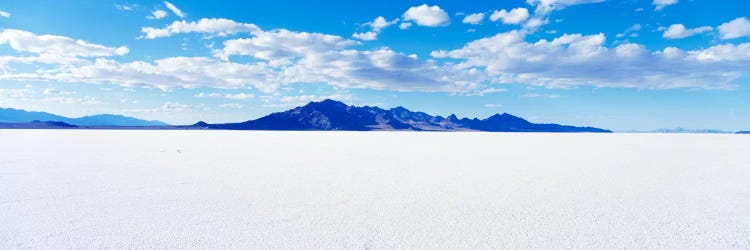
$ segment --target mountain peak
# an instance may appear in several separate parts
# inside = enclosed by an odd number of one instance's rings
[[[312,101],[307,104],[302,108],[309,109],[321,109],[319,108],[328,109],[332,108],[341,109],[348,107],[345,103],[338,101],[330,99],[325,99],[323,100],[318,102]]]
[[[402,106],[399,106],[389,109],[393,111],[403,112],[407,112],[411,111],[406,108]]]
[[[324,99],[324,100],[317,102],[312,102],[309,104],[316,103],[326,105],[342,105],[346,106],[346,104],[342,102],[336,100],[330,99]]]
[[[197,127],[208,127],[209,125],[209,124],[203,121],[200,121],[190,126]]]
[[[432,116],[423,112],[411,111],[402,106],[398,106],[387,110],[376,107],[363,106],[363,107],[350,106],[342,102],[328,99],[318,102],[311,102],[303,107],[299,107],[286,111],[274,113],[264,117],[239,123],[229,124],[211,125],[211,128],[249,130],[348,130],[352,131],[375,130],[406,130],[429,131],[467,131],[512,132],[607,132],[603,130],[550,124],[533,124],[521,118],[506,113],[494,115],[484,120],[463,118],[459,119],[455,114],[451,114],[447,119],[437,116]]]
[[[525,122],[525,119],[518,117],[507,113],[503,113],[501,114],[497,113],[487,118],[487,120],[499,120],[497,119],[506,120],[524,120]]]

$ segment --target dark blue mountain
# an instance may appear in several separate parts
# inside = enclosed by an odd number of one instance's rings
[[[554,124],[536,124],[509,114],[497,114],[483,120],[464,118],[460,119],[454,115],[446,117],[434,116],[421,112],[415,112],[402,107],[398,107],[386,110],[378,107],[363,106],[363,107],[350,106],[338,101],[328,99],[320,102],[312,102],[304,106],[282,112],[274,113],[258,119],[239,123],[217,124],[209,124],[201,123],[192,126],[218,129],[253,130],[345,130],[354,131],[387,130],[438,131],[479,131],[502,132],[610,132],[612,131],[591,127],[578,127]]]
[[[10,123],[0,122],[0,128],[5,129],[69,129],[78,128],[78,126],[73,125],[62,122],[46,121],[36,121],[20,123]]]
[[[28,123],[34,121],[46,121],[63,122],[71,125],[80,126],[100,127],[117,126],[139,127],[144,126],[166,126],[169,124],[159,121],[148,121],[126,116],[105,114],[99,115],[88,116],[77,118],[70,118],[43,112],[37,112],[6,108],[0,108],[0,123]]]
[[[740,131],[738,132],[736,133],[738,134],[750,134],[750,131]]]

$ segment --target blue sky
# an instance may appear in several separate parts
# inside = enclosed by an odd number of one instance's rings
[[[750,2],[742,0],[622,0],[412,1],[111,1],[9,1],[0,4],[0,106],[45,111],[68,116],[115,113],[179,124],[243,121],[329,97],[355,105],[402,106],[432,114],[477,117],[506,112],[534,121],[596,126],[621,131],[680,127],[732,130],[750,130]]]

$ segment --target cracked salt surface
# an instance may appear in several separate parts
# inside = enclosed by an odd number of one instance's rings
[[[343,249],[528,248],[544,249],[575,248],[749,249],[750,241],[750,137],[742,135],[655,134],[520,134],[492,133],[326,132],[172,131],[31,130],[0,130],[0,249],[115,248],[161,249],[166,248]]]

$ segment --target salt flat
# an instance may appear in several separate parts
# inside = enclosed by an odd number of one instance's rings
[[[183,131],[27,130],[0,130],[0,248],[5,249],[157,249],[170,248],[206,249],[225,248],[248,249],[466,249],[511,248],[558,249],[565,248],[588,249],[637,248],[678,249],[750,249],[750,135],[661,134],[538,134],[474,133]]]

